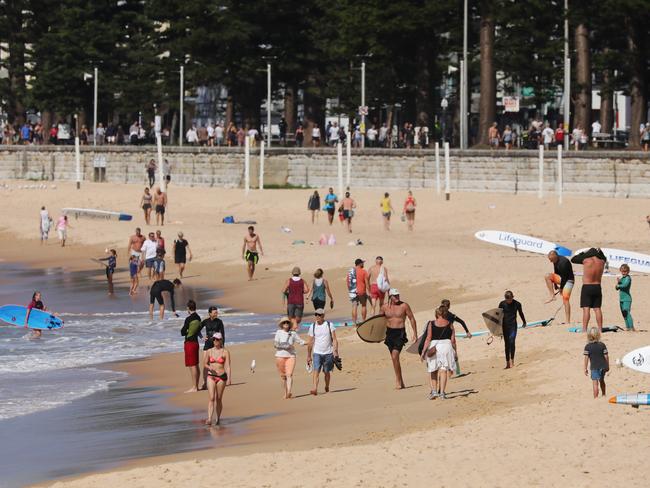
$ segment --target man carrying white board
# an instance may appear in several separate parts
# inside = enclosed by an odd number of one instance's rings
[[[607,259],[601,249],[597,248],[590,249],[578,254],[571,259],[572,263],[583,264],[583,285],[581,290],[580,305],[583,311],[583,320],[582,331],[586,333],[589,324],[591,308],[594,312],[599,330],[602,333],[603,320],[601,307],[602,303],[602,295],[601,282]]]
[[[564,307],[566,321],[567,325],[571,323],[571,312],[570,299],[575,280],[573,269],[570,261],[565,256],[559,256],[555,250],[548,252],[548,258],[554,267],[554,272],[545,275],[545,282],[551,297],[544,303],[549,303],[557,298],[556,296],[561,290]]]
[[[403,347],[408,341],[406,330],[406,319],[409,319],[413,333],[412,338],[412,342],[416,341],[418,337],[416,320],[410,307],[407,303],[401,301],[399,291],[395,288],[390,288],[388,302],[381,309],[382,313],[386,316],[387,324],[386,337],[384,343],[388,348],[394,368],[396,383],[396,389],[405,389],[402,373],[400,359],[400,354]]]

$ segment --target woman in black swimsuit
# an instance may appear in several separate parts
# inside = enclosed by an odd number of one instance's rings
[[[445,318],[446,310],[441,307],[435,310],[435,321],[430,321],[427,325],[426,338],[421,355],[421,359],[427,361],[427,370],[430,374],[431,390],[429,397],[430,400],[437,398],[446,399],[446,386],[448,378],[456,370],[456,341],[454,328],[450,322]]]
[[[140,205],[144,212],[144,216],[146,224],[150,226],[150,218],[152,210],[152,202],[153,196],[150,192],[149,188],[145,187],[144,192],[141,199]]]

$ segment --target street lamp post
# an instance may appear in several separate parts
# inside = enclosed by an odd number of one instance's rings
[[[366,130],[365,125],[365,117],[366,119],[365,110],[365,72],[366,64],[364,59],[361,64],[361,107],[362,107],[360,131],[361,133],[361,148],[365,148],[365,134]]]
[[[179,112],[179,146],[183,146],[183,129],[184,129],[183,125],[184,97],[184,67],[182,64],[180,67],[180,99],[179,103],[180,107]]]
[[[569,150],[570,113],[570,89],[571,75],[570,71],[571,62],[569,52],[569,34],[568,11],[568,0],[565,0],[564,5],[564,13],[565,17],[564,26],[564,133],[564,140],[565,150]]]
[[[443,144],[445,143],[446,139],[446,113],[448,106],[448,101],[446,97],[442,99],[441,103],[441,107],[443,111],[442,122],[442,140]]]
[[[271,146],[271,139],[272,135],[271,128],[271,112],[272,108],[271,91],[271,64],[269,60],[267,63],[267,132],[267,145],[269,149]]]
[[[96,141],[97,133],[97,129],[98,107],[98,69],[96,66],[94,69],[94,96],[93,119],[93,146],[97,146],[97,139]]]
[[[463,40],[463,56],[461,64],[461,83],[460,94],[461,98],[460,105],[460,110],[461,114],[460,119],[460,145],[461,149],[467,149],[468,145],[468,112],[467,108],[468,96],[468,53],[468,0],[464,0]]]

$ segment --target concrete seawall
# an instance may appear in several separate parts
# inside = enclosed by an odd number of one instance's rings
[[[563,156],[563,191],[568,194],[626,197],[650,197],[650,153],[626,151],[570,151]],[[537,151],[517,151],[452,150],[450,158],[450,191],[537,192],[539,183],[539,157]],[[368,149],[352,151],[350,187],[390,189],[436,187],[436,170],[434,150],[397,150]],[[244,151],[238,148],[163,147],[163,156],[172,163],[172,180],[175,184],[191,186],[244,187]],[[336,150],[332,148],[305,149],[272,148],[266,152],[264,181],[266,186],[338,187]],[[76,166],[73,146],[0,146],[0,179],[22,179],[42,181],[76,180]],[[156,147],[102,146],[95,148],[87,146],[81,148],[81,169],[83,181],[97,181],[103,177],[106,181],[138,184],[146,181],[145,164],[156,157]],[[557,189],[557,152],[553,150],[546,152],[544,160],[544,190],[551,193]],[[259,149],[253,149],[251,155],[251,188],[258,187],[259,163]],[[441,184],[444,189],[444,161],[441,150],[440,172]],[[103,166],[106,170],[98,170],[95,166]]]

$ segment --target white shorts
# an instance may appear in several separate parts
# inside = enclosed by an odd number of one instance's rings
[[[58,229],[57,231],[59,239],[60,240],[66,240],[67,238],[67,230],[65,229]]]

